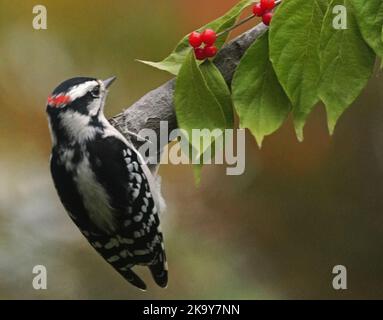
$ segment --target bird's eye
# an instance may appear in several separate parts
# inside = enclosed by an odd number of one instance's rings
[[[91,92],[91,95],[96,98],[100,96],[100,86],[96,86]]]

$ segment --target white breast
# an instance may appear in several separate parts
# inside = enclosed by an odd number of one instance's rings
[[[94,173],[91,169],[88,158],[86,155],[76,168],[76,172],[73,172],[74,176],[74,180],[83,199],[83,203],[89,215],[89,218],[101,229],[109,233],[116,231],[113,211],[110,205],[108,194],[103,187],[97,180]]]

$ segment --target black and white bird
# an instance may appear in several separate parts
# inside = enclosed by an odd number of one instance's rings
[[[160,227],[159,214],[163,206],[157,182],[139,153],[127,139],[107,121],[104,115],[104,107],[109,87],[114,81],[115,77],[103,81],[92,78],[77,77],[61,83],[48,98],[47,107],[48,120],[52,139],[51,172],[58,194],[66,210],[74,222],[93,247],[124,277],[132,284],[145,291],[146,285],[142,280],[131,268],[137,265],[148,266],[155,281],[160,287],[166,287],[168,279],[167,265],[162,233]]]

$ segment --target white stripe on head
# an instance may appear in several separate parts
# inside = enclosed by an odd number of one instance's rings
[[[85,95],[95,87],[100,84],[95,80],[91,80],[72,87],[67,93],[66,95],[70,97],[70,101],[73,101]]]

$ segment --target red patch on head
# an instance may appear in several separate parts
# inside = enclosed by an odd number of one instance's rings
[[[70,101],[70,97],[65,95],[59,95],[57,96],[49,96],[47,101],[50,106],[57,107],[68,104]]]

